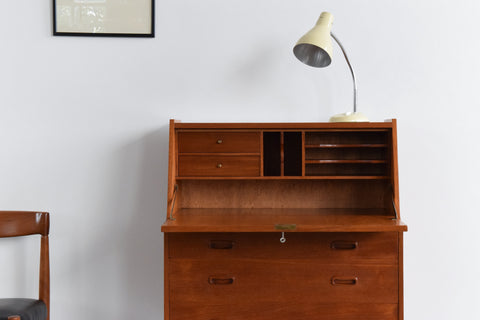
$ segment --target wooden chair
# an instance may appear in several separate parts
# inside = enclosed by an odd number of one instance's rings
[[[0,299],[0,320],[49,320],[50,285],[49,272],[49,212],[43,212],[7,211],[0,211],[0,238],[8,237],[12,237],[41,234],[40,264],[39,283],[39,299],[14,298]]]

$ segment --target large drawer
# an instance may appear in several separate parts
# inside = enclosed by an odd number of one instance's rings
[[[219,319],[238,320],[252,319],[259,320],[394,320],[398,319],[398,304],[314,304],[313,305],[303,302],[295,303],[258,303],[254,301],[249,301],[242,304],[234,303],[215,305],[204,305],[190,302],[174,301],[170,307],[170,320],[215,320]]]
[[[233,259],[229,261],[223,260],[212,261],[204,260],[187,260],[170,260],[168,264],[169,276],[170,300],[173,305],[179,301],[185,304],[206,305],[218,305],[241,304],[253,301],[257,303],[274,303],[295,305],[304,303],[311,305],[330,303],[388,303],[393,304],[398,303],[398,270],[396,266],[335,265],[325,265],[317,260],[263,260],[245,259],[241,260]]]
[[[178,152],[181,153],[260,153],[260,132],[229,132],[215,131],[213,132],[178,132]]]
[[[279,240],[281,233],[169,233],[168,254],[170,259],[207,259],[211,260],[228,259],[321,259],[324,264],[355,264],[396,265],[398,261],[398,235],[394,232],[362,233],[304,233],[286,232],[286,243],[281,244]]]
[[[178,175],[181,177],[201,177],[205,176],[214,177],[243,177],[260,176],[260,156],[241,156],[237,155],[233,156],[225,155],[197,155],[180,155],[178,159]]]

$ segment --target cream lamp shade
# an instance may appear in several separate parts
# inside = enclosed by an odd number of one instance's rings
[[[330,34],[333,21],[333,16],[327,12],[323,12],[320,16],[315,26],[298,40],[293,50],[296,57],[303,63],[313,67],[317,67],[321,68],[330,65],[332,58],[332,43]]]
[[[335,40],[341,49],[352,74],[354,93],[354,103],[353,112],[349,112],[335,115],[330,118],[330,122],[365,122],[369,119],[361,113],[356,111],[357,91],[356,81],[354,72],[344,48],[338,39],[331,31],[333,20],[333,16],[327,12],[322,12],[316,24],[313,28],[300,38],[294,47],[293,51],[298,60],[309,66],[320,68],[329,66],[332,60],[332,38]]]

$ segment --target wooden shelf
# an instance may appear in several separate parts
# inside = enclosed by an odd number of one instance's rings
[[[393,220],[391,216],[385,216],[385,209],[299,209],[295,208],[287,209],[241,209],[237,208],[213,209],[183,209],[179,210],[174,216],[175,220],[167,220],[162,227],[162,232],[282,232],[275,225],[295,224],[296,228],[292,230],[282,230],[286,232],[388,232],[394,231],[398,232],[407,231],[407,227],[401,220]]]
[[[343,175],[332,175],[330,176],[326,175],[321,176],[267,176],[245,177],[176,177],[176,180],[385,180],[389,178],[388,176],[381,176],[375,175],[375,176]]]
[[[313,149],[314,148],[386,148],[388,144],[307,144],[309,145],[305,145],[305,148]]]
[[[199,152],[197,153],[179,153],[179,155],[184,156],[230,156],[234,157],[241,156],[260,156],[260,154],[259,152],[255,153],[211,153],[203,152]]]
[[[387,161],[385,160],[363,160],[365,159],[359,160],[349,160],[329,159],[323,159],[321,160],[305,160],[306,165],[307,164],[380,164],[387,163]]]

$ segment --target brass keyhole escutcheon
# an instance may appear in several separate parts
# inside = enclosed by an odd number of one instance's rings
[[[222,168],[223,166],[223,164],[222,163],[218,163],[217,166],[217,168]]]

